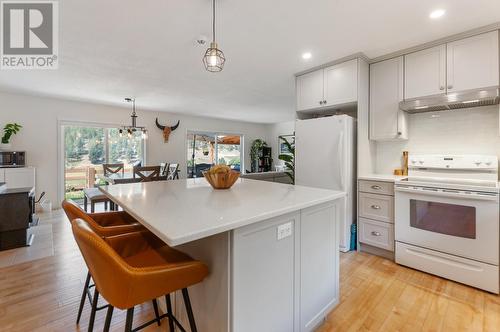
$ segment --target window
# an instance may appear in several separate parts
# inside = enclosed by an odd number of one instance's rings
[[[135,163],[143,163],[144,159],[144,140],[141,132],[134,133],[131,137],[126,136],[120,137],[118,128],[112,128],[81,126],[69,126],[63,126],[64,140],[64,180],[65,198],[77,200],[83,199],[83,189],[101,183],[97,181],[95,175],[103,173],[103,170],[101,165],[105,163],[123,163],[126,171],[132,172],[132,168]]]
[[[217,133],[197,132],[188,132],[187,137],[187,174],[189,178],[198,177],[203,177],[202,172],[216,164],[226,164],[236,171],[243,169],[243,135]]]

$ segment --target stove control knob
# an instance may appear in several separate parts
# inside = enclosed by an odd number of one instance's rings
[[[417,161],[415,160],[411,160],[411,162],[412,164],[416,164]]]
[[[491,161],[487,161],[485,164],[488,166],[489,166],[493,163]]]
[[[423,160],[419,160],[419,162],[421,165],[425,163],[424,162]]]
[[[481,164],[481,162],[479,161],[477,161],[475,162],[476,166],[480,166]]]

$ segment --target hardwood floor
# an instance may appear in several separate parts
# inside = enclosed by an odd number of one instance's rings
[[[317,331],[500,331],[500,297],[417,271],[399,266],[387,260],[374,256],[352,252],[341,255],[341,302]],[[87,302],[80,326],[75,325],[78,304],[87,271],[74,240],[67,220],[60,210],[42,217],[41,224],[51,224],[53,230],[54,256],[0,269],[0,331],[86,331],[89,314],[89,306]],[[152,306],[148,303],[136,308],[135,325],[153,318]],[[115,310],[112,331],[123,331],[126,312]],[[97,315],[94,331],[101,331],[104,324],[105,311],[100,311]],[[163,323],[161,327],[151,326],[143,331],[168,331],[168,324]]]
[[[341,301],[337,308],[329,315],[326,322],[318,331],[429,331],[500,331],[500,297],[495,295],[411,269],[400,266],[388,260],[362,253],[351,252],[341,255],[340,277],[341,281]]]

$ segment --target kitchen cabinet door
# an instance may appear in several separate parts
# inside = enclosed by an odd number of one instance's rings
[[[447,88],[448,92],[461,91],[478,88],[482,88],[499,85],[499,46],[498,31],[495,31],[460,40],[447,44]]]
[[[409,99],[433,95],[444,94],[446,91],[446,45],[442,45],[427,49],[417,52],[405,55],[405,85],[404,98]]]
[[[0,168],[0,182],[5,182],[5,170]]]
[[[330,106],[343,104],[357,101],[357,82],[358,80],[357,59],[347,61],[324,69],[324,106]]]
[[[296,79],[297,107],[297,111],[307,110],[317,108],[323,106],[323,70],[318,70],[316,71],[299,76]]]
[[[370,140],[383,140],[408,139],[407,126],[407,114],[399,109],[399,102],[403,100],[403,56],[396,58],[376,63],[370,65]]]

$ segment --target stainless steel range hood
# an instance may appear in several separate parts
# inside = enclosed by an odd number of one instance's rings
[[[475,107],[499,104],[500,102],[500,90],[499,86],[470,90],[454,93],[450,93],[443,95],[425,97],[402,101],[399,105],[400,109],[409,113],[416,113],[440,111]]]

